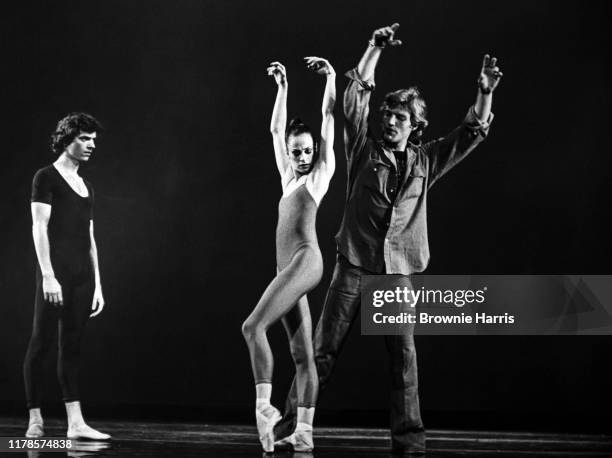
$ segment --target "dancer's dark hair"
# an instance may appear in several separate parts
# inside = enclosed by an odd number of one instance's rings
[[[51,135],[51,140],[50,145],[53,152],[61,155],[67,146],[71,144],[76,137],[82,132],[92,133],[102,131],[103,127],[97,119],[87,113],[77,112],[73,112],[61,119],[58,123],[55,130]]]
[[[303,134],[307,134],[311,136],[313,143],[313,155],[314,153],[312,164],[314,164],[318,158],[318,143],[312,131],[309,126],[304,123],[300,118],[296,117],[291,119],[286,130],[285,139],[286,144],[290,137],[299,135]]]

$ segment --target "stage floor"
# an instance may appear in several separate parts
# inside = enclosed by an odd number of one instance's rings
[[[114,436],[110,443],[81,442],[68,456],[142,456],[165,457],[261,457],[255,426],[186,423],[118,422],[92,420],[91,425]],[[612,436],[596,435],[541,434],[524,432],[508,433],[476,431],[428,430],[427,457],[459,455],[495,456],[612,456]],[[320,458],[377,457],[389,457],[389,433],[383,429],[329,428],[320,427],[315,429],[315,454],[302,454],[278,451],[273,456],[315,456]],[[26,422],[24,418],[0,418],[0,437],[20,437],[24,434]],[[62,437],[65,433],[65,420],[49,419],[46,423],[47,437]],[[22,452],[9,454],[10,456],[49,457],[62,457],[64,453]]]

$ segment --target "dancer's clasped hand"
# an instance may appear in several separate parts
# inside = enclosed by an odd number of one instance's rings
[[[268,76],[273,76],[278,86],[287,85],[287,77],[286,70],[283,64],[279,62],[275,61],[275,62],[270,63],[267,69]]]
[[[308,69],[313,71],[320,75],[335,75],[335,71],[329,61],[323,58],[312,56],[304,57],[305,62]]]
[[[382,48],[386,47],[387,45],[392,46],[398,46],[402,45],[402,41],[395,38],[395,34],[400,26],[400,23],[395,23],[390,26],[380,28],[374,31],[371,40],[371,45]]]

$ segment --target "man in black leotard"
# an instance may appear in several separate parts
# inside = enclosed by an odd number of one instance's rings
[[[44,359],[52,348],[56,327],[59,339],[57,373],[62,390],[68,418],[68,438],[105,440],[111,437],[88,426],[83,419],[79,400],[78,379],[80,344],[87,318],[99,315],[104,306],[93,223],[94,194],[90,183],[82,179],[77,173],[80,165],[88,161],[95,148],[96,135],[102,128],[96,119],[86,113],[73,113],[60,120],[52,137],[51,148],[59,157],[53,164],[39,170],[35,174],[32,187],[31,206],[33,222],[33,236],[38,262],[33,329],[24,364],[24,375],[27,401],[30,417],[26,437],[36,438],[44,436],[44,425],[41,411]]]
[[[360,308],[361,276],[376,274],[399,274],[408,275],[425,270],[429,259],[426,220],[426,199],[428,190],[434,182],[471,152],[486,137],[491,119],[492,94],[502,77],[495,59],[485,56],[478,80],[477,98],[462,124],[445,137],[421,145],[420,137],[427,124],[425,102],[416,88],[403,89],[387,94],[381,107],[383,136],[381,140],[374,139],[368,126],[369,100],[374,87],[374,71],[383,48],[402,44],[394,37],[399,24],[375,30],[366,50],[357,67],[345,74],[350,79],[344,94],[345,138],[348,177],[347,198],[343,220],[337,236],[338,259],[314,338],[315,358],[321,390],[326,386],[344,342]],[[391,430],[392,452],[400,455],[425,452],[425,433],[419,409],[416,355],[412,333],[384,337],[391,362]],[[283,421],[277,428],[277,438],[291,432],[294,420],[295,402],[292,388]]]

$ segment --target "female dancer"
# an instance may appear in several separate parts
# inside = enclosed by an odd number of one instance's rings
[[[271,123],[271,130],[277,166],[280,174],[283,194],[279,204],[279,216],[276,234],[277,275],[266,289],[257,305],[241,327],[249,349],[256,387],[256,417],[259,436],[264,452],[274,451],[273,427],[281,418],[280,412],[270,404],[272,387],[273,357],[266,335],[267,329],[281,318],[288,335],[291,353],[295,364],[298,398],[298,414],[296,431],[287,442],[291,443],[296,451],[309,451],[313,449],[312,426],[318,388],[318,379],[313,355],[311,318],[306,294],[318,285],[322,275],[322,259],[316,236],[315,222],[318,205],[326,192],[335,168],[333,145],[334,137],[335,71],[326,59],[314,57],[305,57],[307,68],[327,77],[322,107],[321,143],[318,148],[309,128],[297,119],[291,121],[285,134],[287,91],[288,84],[285,67],[278,62],[271,63],[267,71],[276,81],[278,90]]]

